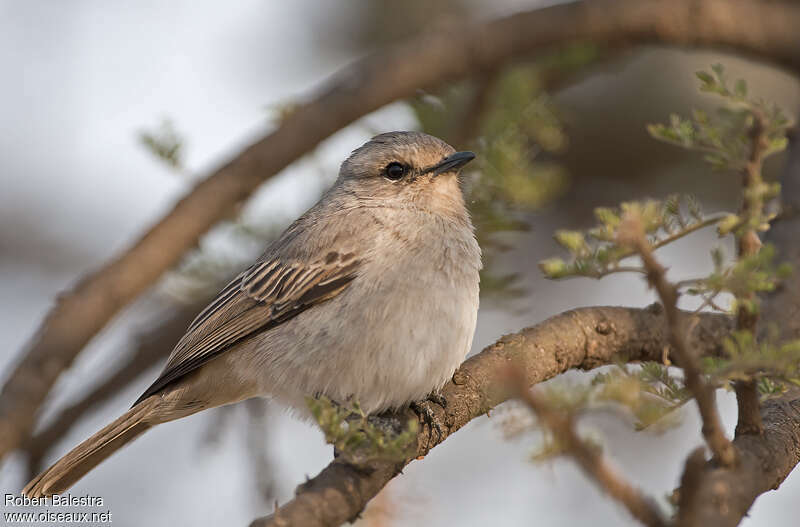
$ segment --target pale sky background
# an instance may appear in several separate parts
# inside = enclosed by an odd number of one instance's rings
[[[0,63],[3,67],[0,102],[0,334],[4,334],[3,378],[57,293],[131,243],[191,188],[191,179],[202,176],[270,127],[270,106],[306,93],[354,57],[319,44],[316,30],[334,3],[239,0],[224,3],[205,1],[72,2],[0,0]],[[537,467],[526,460],[534,439],[504,440],[499,419],[478,419],[408,469],[389,486],[395,503],[392,526],[497,525],[636,525],[622,508],[605,498],[568,460]],[[82,480],[71,492],[104,496],[116,525],[247,525],[254,517],[271,511],[253,491],[248,458],[242,440],[244,419],[234,419],[217,445],[204,444],[212,411],[153,429]],[[578,305],[608,304],[643,306],[654,299],[637,277],[552,283],[540,280],[534,262],[553,253],[553,244],[534,245],[560,225],[544,215],[531,234],[514,240],[522,249],[508,256],[510,266],[521,271],[533,294],[508,311],[491,304],[481,310],[474,351],[506,334]],[[324,143],[313,157],[299,162],[265,186],[247,212],[254,217],[294,218],[314,201],[321,186],[334,177],[339,161],[374,132],[416,127],[412,113],[398,103],[370,116]],[[683,425],[661,435],[635,434],[617,420],[592,418],[586,423],[601,433],[610,456],[631,479],[660,499],[676,486],[685,457],[701,440],[693,406],[686,411]],[[307,475],[315,475],[331,460],[331,450],[317,430],[275,410],[264,433],[271,445],[281,503]],[[50,401],[49,415],[81,393],[83,387],[110,369],[132,331],[148,323],[158,291],[138,303],[101,334],[60,381]],[[166,116],[186,138],[188,176],[176,175],[146,152],[136,141],[137,131],[154,127]],[[780,490],[762,495],[743,526],[771,526],[797,516],[800,479],[793,474]],[[82,421],[51,453],[55,458],[126,409],[149,383],[153,372]],[[676,277],[694,275],[709,262],[702,248],[712,238],[700,236],[663,254]],[[23,462],[17,455],[0,470],[0,491],[17,493],[23,484]],[[735,417],[733,397],[719,394],[726,424],[731,430]],[[494,9],[511,10],[534,3],[519,0]]]

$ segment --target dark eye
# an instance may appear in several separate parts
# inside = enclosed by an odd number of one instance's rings
[[[384,176],[388,179],[396,181],[404,177],[408,169],[403,165],[397,162],[391,162],[385,169]]]

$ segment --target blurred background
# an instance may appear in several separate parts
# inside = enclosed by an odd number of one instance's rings
[[[132,243],[200,179],[278,123],[282,111],[344,65],[374,49],[460,19],[494,17],[545,4],[536,0],[442,1],[263,2],[259,0],[140,2],[0,0],[0,116],[0,332],[7,338],[0,359],[4,378],[58,293]],[[747,78],[751,92],[776,102],[793,115],[800,104],[798,80],[775,67],[719,52],[645,48],[623,55],[588,45],[577,45],[383,108],[343,130],[269,182],[238,213],[212,231],[193,254],[97,337],[52,391],[29,454],[16,453],[0,469],[1,492],[17,493],[30,475],[126,409],[151,381],[190,319],[226,279],[258,254],[271,237],[312,204],[335,178],[341,159],[377,132],[420,128],[444,137],[458,149],[475,148],[482,160],[464,182],[487,261],[474,353],[510,332],[574,307],[594,305],[645,306],[655,299],[639,277],[617,275],[600,280],[545,281],[535,264],[559,252],[551,237],[556,228],[588,228],[593,207],[636,198],[691,192],[711,211],[735,209],[737,189],[730,175],[711,172],[699,157],[650,139],[644,126],[717,102],[697,92],[693,72],[721,61],[732,78]],[[320,431],[263,402],[247,402],[157,427],[84,478],[71,492],[104,496],[115,525],[244,525],[292,496],[295,486],[321,470],[333,456]],[[538,465],[529,461],[535,437],[505,438],[502,407],[488,417],[477,419],[396,478],[370,505],[359,524],[377,527],[423,525],[636,525],[624,510],[606,498],[566,459]],[[635,433],[626,422],[607,416],[590,417],[582,423],[599,435],[612,459],[636,483],[663,501],[676,485],[687,453],[702,441],[693,404],[682,411],[682,425],[662,432]],[[743,524],[750,527],[782,524],[799,513],[800,476],[795,473],[779,489],[761,496]],[[716,243],[714,232],[702,232],[662,252],[674,278],[690,277],[712,267],[707,249]],[[720,403],[730,433],[735,422],[735,398],[721,392]],[[130,366],[111,387],[101,384],[123,364]],[[767,167],[774,178],[784,160],[776,158]],[[574,383],[588,378],[585,373],[565,376]]]

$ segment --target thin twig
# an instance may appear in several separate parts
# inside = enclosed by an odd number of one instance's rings
[[[693,311],[692,315],[696,314],[700,312],[706,307],[710,307],[719,312],[726,312],[726,310],[714,302],[714,299],[722,292],[719,290],[713,290],[710,295],[702,295],[703,301],[700,306]]]
[[[681,231],[666,237],[650,245],[653,251],[682,238],[696,231],[719,222],[722,219],[727,216],[727,213],[718,213],[709,216]],[[580,275],[598,279],[616,273],[628,273],[632,272],[636,273],[647,274],[647,270],[641,267],[633,266],[624,266],[619,265],[597,272],[585,272]],[[632,256],[637,252],[633,249],[626,249],[617,257],[619,261]],[[678,287],[692,281],[686,280],[676,284]]]
[[[558,441],[564,448],[564,454],[574,459],[584,472],[597,483],[600,488],[624,506],[637,519],[649,527],[666,527],[668,524],[655,502],[631,484],[611,466],[598,448],[580,437],[575,429],[574,421],[571,415],[558,412],[534,391],[530,390],[525,380],[518,372],[517,368],[509,368],[508,372],[517,390],[517,397],[529,407],[543,424],[554,434]]]
[[[707,216],[702,220],[677,233],[660,240],[657,242],[651,245],[652,249],[656,250],[662,247],[701,229],[719,222],[727,216],[727,213],[717,213]]]
[[[666,279],[666,269],[654,258],[652,246],[648,243],[639,217],[635,217],[630,214],[623,218],[619,231],[620,243],[629,245],[640,257],[647,272],[648,282],[656,291],[662,303],[670,332],[670,340],[673,350],[684,373],[686,385],[696,400],[702,422],[702,433],[715,458],[724,466],[732,466],[736,460],[736,451],[725,434],[715,401],[715,388],[706,382],[695,355],[691,352],[685,337],[685,327],[677,303],[680,291]]]
[[[741,217],[746,224],[752,225],[752,219],[762,215],[764,204],[760,194],[756,191],[756,187],[762,183],[761,169],[769,144],[766,132],[765,116],[759,111],[753,111],[754,123],[751,131],[752,145],[751,154],[743,172]],[[755,380],[741,380],[734,383],[737,400],[738,415],[736,434],[760,434],[764,431],[760,409],[759,396]],[[737,255],[741,258],[756,255],[760,250],[762,243],[755,229],[751,228],[736,237]],[[755,334],[758,323],[758,313],[743,304],[737,310],[737,329]],[[755,301],[755,293],[748,293],[742,300]]]
[[[685,279],[674,282],[674,284],[677,289],[681,289],[685,287],[696,285],[703,282],[707,278],[703,277],[699,277],[697,278]]]
[[[612,274],[621,273],[635,273],[646,274],[646,270],[644,268],[632,266],[617,266],[598,272],[588,272],[580,276],[586,276],[586,277],[599,279]]]
[[[761,435],[737,433],[733,443],[741,456],[736,466],[728,468],[705,462],[702,456],[686,467],[681,485],[677,524],[681,527],[735,527],[739,524],[759,495],[772,489],[777,489],[800,460],[800,392],[795,388],[790,388],[788,392],[777,398],[771,398],[762,403],[760,410],[765,432]],[[800,317],[796,316],[800,309],[800,275],[796,271],[778,289],[764,297],[760,310],[764,319],[775,323],[780,332],[778,338],[788,340],[800,338]],[[792,262],[797,270],[800,265],[800,246],[797,242],[800,231],[800,217],[794,216],[774,225],[764,236],[775,247],[782,260]],[[781,199],[791,207],[800,202],[800,148],[796,138],[792,138],[789,148],[789,159],[781,178]]]
[[[489,104],[490,94],[496,83],[500,70],[495,68],[484,72],[475,80],[475,91],[469,105],[464,112],[460,120],[455,127],[453,132],[447,137],[448,141],[457,148],[467,144],[479,135],[481,126],[485,119]]]

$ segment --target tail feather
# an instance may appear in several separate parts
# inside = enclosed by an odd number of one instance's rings
[[[88,472],[120,448],[137,437],[153,425],[144,420],[159,402],[160,396],[153,396],[136,405],[117,419],[83,442],[30,482],[21,492],[30,497],[43,497],[64,492]]]

